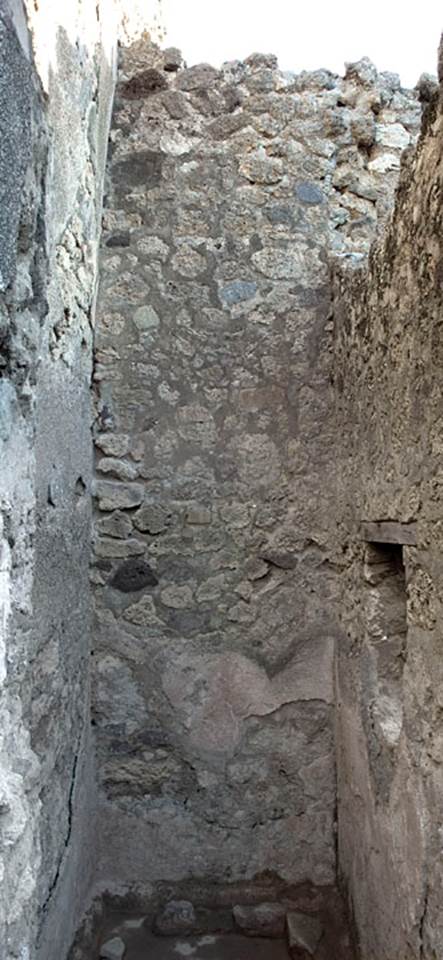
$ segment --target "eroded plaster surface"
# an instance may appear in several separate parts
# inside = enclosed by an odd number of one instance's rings
[[[64,5],[2,3],[0,12],[1,100],[0,197],[0,450],[1,603],[0,732],[0,864],[1,868],[0,953],[6,960],[51,960],[65,955],[88,898],[93,858],[93,787],[89,708],[90,609],[87,561],[90,538],[92,307],[95,293],[96,261],[104,161],[114,78],[117,21],[109,4],[75,3]]]

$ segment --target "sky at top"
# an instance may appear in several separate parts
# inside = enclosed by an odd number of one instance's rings
[[[342,75],[345,63],[368,55],[379,70],[389,70],[400,74],[403,85],[414,86],[422,72],[436,73],[437,48],[443,27],[443,0],[372,0],[290,0],[162,0],[168,45],[180,46],[187,63],[209,62],[218,67],[224,60],[242,59],[254,52],[276,53],[282,70],[298,71],[325,67]]]

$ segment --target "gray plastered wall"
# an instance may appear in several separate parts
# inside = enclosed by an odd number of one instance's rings
[[[6,960],[57,960],[66,954],[89,895],[94,859],[94,787],[89,711],[90,606],[87,561],[90,540],[92,308],[95,294],[97,248],[101,209],[101,195],[110,109],[113,93],[117,21],[112,4],[76,3],[54,6],[5,2],[0,10],[1,100],[0,328],[1,350],[0,383],[1,650],[0,791],[0,862],[2,870],[0,921],[0,954]]]

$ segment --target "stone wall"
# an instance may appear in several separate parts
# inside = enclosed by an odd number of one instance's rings
[[[391,74],[378,75],[368,60],[349,66],[345,80],[324,71],[297,76],[280,73],[274,57],[257,55],[217,71],[205,64],[183,70],[175,50],[164,56],[144,42],[124,52],[113,120],[102,250],[94,380],[97,395],[95,588],[96,620],[93,712],[100,770],[101,882],[107,888],[150,893],[152,883],[190,877],[214,881],[251,880],[266,869],[291,882],[333,883],[335,876],[335,785],[333,679],[337,578],[341,563],[334,526],[336,450],[331,383],[331,298],[328,261],[330,249],[350,260],[364,257],[377,225],[389,212],[401,151],[415,137],[420,107]]]
[[[338,756],[339,856],[360,937],[363,960],[429,960],[443,954],[441,837],[443,672],[442,663],[443,530],[442,525],[442,274],[443,108],[441,96],[428,83],[422,136],[416,153],[411,152],[404,160],[394,216],[384,239],[371,253],[368,269],[338,275],[335,303],[337,416],[337,436],[342,438],[338,454],[342,467],[338,492],[341,539],[344,558],[342,636],[339,646],[337,724]]]
[[[0,4],[0,527],[0,656],[0,872],[2,893],[0,907],[0,955],[7,960],[59,960],[65,955],[89,893],[93,859],[93,786],[89,712],[90,609],[87,561],[90,540],[92,307],[94,298],[103,173],[113,89],[117,20],[112,3],[37,4],[5,1]]]
[[[441,103],[428,81],[420,87],[427,113],[417,155],[405,161],[396,211],[384,242],[371,254],[369,273],[358,268],[377,229],[390,213],[403,148],[415,142],[420,106],[391,73],[378,75],[368,60],[349,66],[344,80],[327,73],[281,74],[272,56],[256,55],[217,71],[206,65],[185,69],[176,50],[161,53],[146,40],[124,52],[112,128],[101,261],[102,277],[93,367],[93,329],[103,181],[118,29],[128,42],[160,5],[108,0],[53,5],[4,0],[0,10],[0,605],[0,949],[9,960],[61,960],[94,887],[149,897],[162,880],[173,890],[190,877],[196,890],[245,880],[269,891],[286,883],[332,884],[336,869],[336,781],[334,733],[338,743],[340,869],[347,883],[365,960],[428,959],[442,953],[439,846],[440,745],[440,402],[438,380],[441,285]],[[90,604],[88,575],[92,489],[95,496],[93,741],[90,732]],[[330,251],[347,266],[336,273],[334,358]],[[338,722],[334,722],[333,656],[338,639]],[[92,482],[91,421],[96,438],[96,480]],[[96,798],[94,745],[100,774]]]

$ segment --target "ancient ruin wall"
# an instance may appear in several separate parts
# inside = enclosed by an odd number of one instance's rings
[[[369,269],[338,279],[335,312],[338,409],[337,435],[343,439],[338,454],[343,467],[338,488],[341,535],[345,565],[342,605],[343,636],[338,648],[338,787],[340,868],[346,882],[360,938],[363,960],[430,960],[443,953],[441,833],[443,672],[442,667],[442,435],[443,415],[441,390],[443,291],[442,282],[443,104],[428,84],[424,131],[416,153],[405,159],[394,217],[383,242],[371,253]]]
[[[0,3],[0,526],[1,530],[0,595],[1,622],[0,715],[0,955],[7,960],[60,960],[66,952],[85,903],[91,879],[93,826],[89,702],[90,609],[87,561],[90,540],[92,307],[96,280],[96,262],[104,162],[113,85],[117,21],[110,3],[33,4],[13,1]]]
[[[378,75],[367,60],[349,68],[345,81],[324,71],[296,76],[279,73],[274,57],[259,56],[215,70],[205,65],[182,70],[173,51],[166,59],[145,43],[124,53],[113,121],[104,225],[94,379],[97,396],[97,512],[94,573],[96,609],[94,715],[100,772],[102,884],[148,892],[152,882],[190,877],[228,882],[271,870],[292,882],[333,883],[335,872],[335,786],[332,660],[336,633],[337,554],[331,525],[334,515],[336,440],[332,419],[329,251],[356,258],[365,254],[379,218],[385,217],[398,173],[400,152],[416,133],[419,104],[401,90],[394,75]]]

